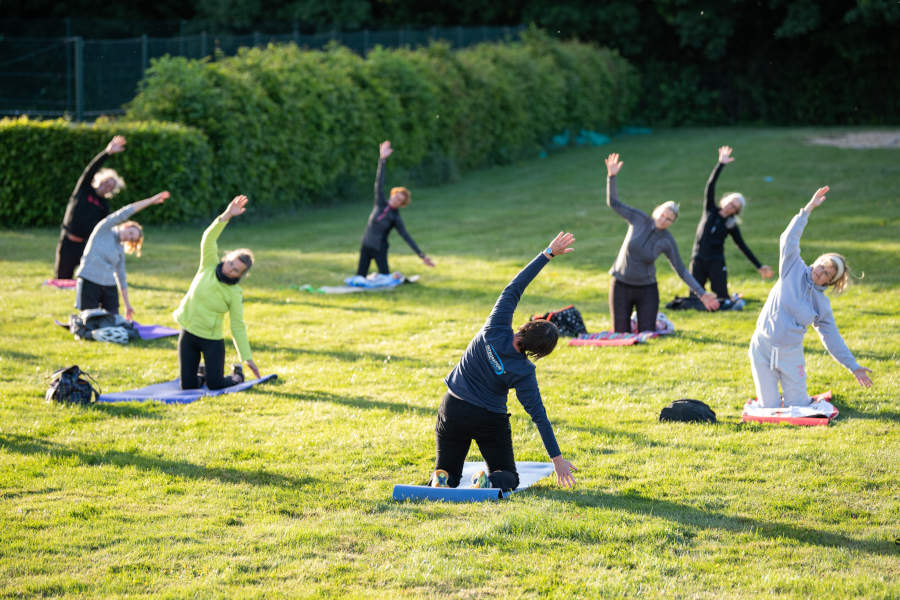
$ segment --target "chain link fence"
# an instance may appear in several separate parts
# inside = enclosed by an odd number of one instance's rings
[[[240,47],[264,46],[270,43],[294,43],[301,47],[319,49],[334,41],[362,55],[377,45],[385,47],[422,46],[440,39],[457,48],[488,41],[499,41],[516,37],[525,27],[455,27],[304,34],[297,32],[278,34],[253,33],[245,35],[199,33],[169,37],[153,37],[146,35],[131,38],[95,40],[74,36],[55,38],[0,37],[0,114],[51,117],[67,115],[78,121],[105,115],[121,114],[123,105],[132,99],[151,59],[167,55],[198,58],[234,55]]]

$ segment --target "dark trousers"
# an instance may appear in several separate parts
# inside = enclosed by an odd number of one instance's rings
[[[116,285],[107,286],[98,284],[80,277],[78,277],[76,287],[76,300],[75,307],[80,310],[96,308],[102,308],[112,314],[119,314],[119,294]]]
[[[455,397],[448,392],[443,398],[439,410],[435,429],[437,450],[435,468],[444,470],[449,474],[448,483],[452,488],[459,485],[465,460],[472,440],[475,441],[487,465],[492,487],[504,490],[513,490],[518,486],[519,481],[513,452],[509,414],[494,413]]]
[[[386,274],[390,273],[387,256],[387,248],[377,249],[362,245],[360,249],[360,253],[357,274],[364,277],[368,274],[370,264],[372,259],[374,259],[379,273]]]
[[[624,333],[631,332],[631,315],[633,307],[637,312],[638,328],[639,332],[656,330],[656,322],[659,305],[659,291],[656,283],[637,286],[624,283],[613,278],[610,286],[609,301],[610,313],[615,332]]]
[[[694,257],[691,262],[690,269],[692,275],[698,282],[701,286],[705,287],[707,279],[709,280],[711,289],[719,299],[725,299],[729,298],[727,287],[727,271],[724,256],[710,259],[698,257]]]
[[[240,383],[240,380],[231,375],[224,377],[225,351],[224,339],[212,340],[196,336],[185,330],[181,331],[178,343],[181,389],[195,389],[201,387],[197,374],[202,354],[205,366],[206,385],[211,390],[216,390]]]
[[[72,279],[75,271],[79,264],[86,245],[86,241],[80,242],[75,242],[66,237],[66,232],[63,230],[57,245],[54,271],[56,279]]]

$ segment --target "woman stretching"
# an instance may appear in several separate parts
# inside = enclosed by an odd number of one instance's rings
[[[125,151],[126,138],[117,135],[113,137],[104,150],[96,156],[87,166],[76,184],[66,208],[56,252],[56,258],[54,270],[56,279],[71,279],[85,249],[87,241],[95,227],[104,218],[110,214],[109,199],[125,187],[125,182],[112,168],[100,169],[109,155]]]
[[[126,308],[125,319],[132,320],[134,311],[129,301],[125,265],[125,253],[132,254],[140,257],[143,240],[143,230],[136,221],[126,220],[134,214],[151,205],[163,203],[169,196],[169,191],[163,191],[149,198],[127,205],[99,222],[91,233],[79,266],[75,274],[77,278],[75,307],[82,310],[100,307],[112,314],[118,314],[119,310],[118,296],[120,291]]]
[[[799,241],[812,211],[823,203],[830,188],[826,186],[818,189],[804,208],[793,218],[780,238],[779,279],[773,287],[759,316],[749,349],[752,372],[758,400],[764,407],[805,406],[811,402],[807,392],[803,340],[808,327],[813,325],[832,357],[851,371],[862,386],[869,387],[873,384],[868,374],[871,370],[859,365],[838,332],[829,300],[823,292],[829,285],[837,293],[841,293],[849,284],[849,269],[843,256],[832,253],[820,255],[811,267],[807,267],[800,255]],[[780,381],[783,397],[778,394]]]
[[[655,331],[659,301],[659,293],[656,278],[655,261],[660,254],[665,254],[672,268],[700,299],[708,310],[716,310],[720,306],[714,294],[707,292],[691,275],[684,266],[672,235],[667,229],[676,220],[679,206],[670,200],[654,208],[652,217],[640,210],[627,206],[618,200],[615,178],[622,166],[618,154],[612,153],[605,161],[607,168],[607,205],[628,222],[629,226],[615,263],[609,272],[612,276],[609,298],[610,312],[615,332],[631,332],[630,321],[632,308],[636,308],[639,331]]]
[[[389,244],[387,240],[391,229],[395,228],[411,248],[422,260],[426,266],[433,267],[435,263],[421,251],[407,231],[398,210],[410,203],[410,191],[404,187],[395,187],[390,190],[390,196],[386,199],[384,191],[385,165],[386,160],[393,152],[389,141],[385,141],[380,144],[380,154],[374,187],[374,205],[367,224],[361,244],[359,260],[356,276],[362,278],[367,276],[371,260],[375,260],[379,274],[390,274],[387,256]]]
[[[764,279],[772,278],[773,272],[770,266],[761,264],[743,240],[738,224],[738,218],[746,206],[746,199],[740,193],[731,193],[723,196],[717,205],[715,199],[715,184],[724,166],[734,160],[731,147],[723,146],[718,149],[719,160],[706,184],[704,210],[698,224],[692,253],[690,270],[693,277],[703,287],[709,279],[711,289],[720,300],[728,299],[727,282],[727,274],[724,251],[724,240],[730,234],[735,243]]]
[[[559,333],[555,325],[544,320],[529,321],[514,333],[512,329],[513,313],[525,288],[553,257],[573,251],[574,235],[560,232],[547,248],[528,264],[502,292],[484,326],[469,344],[459,363],[444,380],[449,390],[443,397],[436,423],[436,464],[431,483],[432,487],[458,487],[471,440],[475,440],[488,467],[488,472],[480,471],[473,479],[473,487],[492,487],[513,491],[519,483],[513,451],[507,401],[508,390],[515,388],[518,399],[537,426],[545,448],[552,460],[559,485],[566,486],[575,484],[571,472],[575,468],[562,456],[542,402],[535,374],[535,367],[528,357],[536,360],[551,353],[556,345]]]
[[[217,240],[231,218],[244,213],[248,198],[242,195],[234,198],[227,208],[204,232],[201,243],[200,265],[187,293],[174,313],[174,318],[183,327],[178,343],[181,389],[199,388],[202,384],[198,377],[198,369],[202,354],[205,366],[205,383],[211,391],[241,383],[244,379],[240,364],[234,365],[233,375],[224,376],[225,348],[223,336],[223,322],[225,313],[229,313],[232,336],[240,361],[245,362],[258,379],[260,374],[252,358],[243,316],[242,291],[238,283],[253,263],[253,253],[247,249],[229,251],[219,262]]]

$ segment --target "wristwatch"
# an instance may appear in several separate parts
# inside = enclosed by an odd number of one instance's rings
[[[544,252],[551,257],[551,258],[555,256],[553,252],[552,251],[552,247],[550,247],[548,246],[545,250]]]

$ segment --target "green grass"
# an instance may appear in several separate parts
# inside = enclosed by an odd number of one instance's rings
[[[455,185],[413,191],[413,204],[403,212],[409,229],[439,266],[427,271],[394,235],[392,268],[423,275],[421,283],[381,295],[323,296],[291,290],[289,284],[333,284],[353,270],[369,200],[232,224],[221,239],[222,248],[253,247],[259,262],[244,285],[246,317],[256,361],[264,372],[278,372],[279,383],[188,405],[118,404],[82,409],[44,403],[47,375],[58,366],[77,364],[99,379],[104,390],[122,390],[175,377],[177,366],[174,338],[123,346],[76,342],[49,321],[70,314],[74,293],[39,286],[50,273],[56,233],[50,230],[0,231],[0,598],[37,597],[588,597],[896,597],[900,594],[898,402],[900,331],[900,150],[843,150],[804,143],[817,129],[702,129],[620,138],[603,148],[571,150],[519,165],[474,173]],[[574,302],[592,331],[608,328],[608,271],[626,229],[604,204],[604,156],[615,149],[623,155],[620,198],[647,211],[665,198],[682,202],[682,216],[672,229],[687,260],[704,188],[720,144],[734,145],[736,159],[720,178],[719,193],[740,189],[750,199],[742,231],[761,261],[777,265],[777,235],[819,185],[832,186],[826,205],[813,215],[802,246],[807,262],[824,250],[842,251],[865,277],[832,303],[839,328],[860,362],[874,370],[875,387],[865,390],[825,352],[814,332],[806,337],[810,391],[833,389],[842,416],[828,429],[740,424],[741,406],[753,390],[746,349],[768,287],[729,241],[730,286],[751,300],[745,312],[732,314],[673,313],[677,334],[631,348],[560,348],[538,364],[538,379],[563,452],[579,468],[575,490],[557,489],[548,479],[502,503],[452,505],[391,502],[393,483],[424,481],[434,462],[433,424],[443,382],[507,281],[562,228],[577,233],[576,253],[553,261],[525,293],[515,321]],[[143,259],[128,259],[132,301],[140,321],[167,324],[195,269],[202,225],[149,230]],[[686,396],[709,402],[722,422],[714,426],[659,424],[655,418],[664,404]],[[513,439],[519,460],[546,460],[537,430],[511,394]],[[658,264],[663,301],[686,290],[662,259]]]

